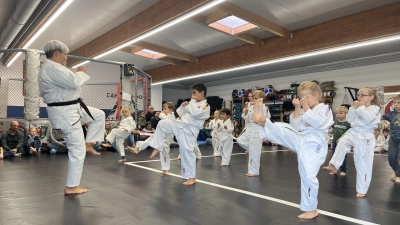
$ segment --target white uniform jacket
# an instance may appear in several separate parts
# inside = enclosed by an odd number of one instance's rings
[[[91,78],[83,72],[74,72],[58,63],[45,59],[39,73],[38,82],[41,96],[45,104],[51,103],[72,101],[78,99],[80,96],[80,86]],[[55,129],[61,129],[66,130],[79,121],[83,114],[79,103],[73,105],[53,107],[47,107],[50,122],[54,130]]]
[[[195,101],[197,100],[192,99],[187,106],[180,106],[177,110],[178,115],[180,116],[180,120],[181,120],[190,127],[191,132],[196,135],[198,135],[200,129],[202,129],[204,124],[204,121],[210,117],[210,108],[206,100],[203,100],[199,102]]]

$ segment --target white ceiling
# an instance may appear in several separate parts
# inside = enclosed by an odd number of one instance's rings
[[[68,45],[72,51],[89,42],[159,1],[155,0],[75,0],[30,47],[34,49],[41,49],[48,40],[57,39]],[[292,31],[374,8],[396,2],[400,0],[228,0],[243,8],[280,25]],[[204,55],[241,45],[245,43],[231,36],[197,24],[189,20],[182,22],[149,37],[145,41],[179,51],[197,56]],[[143,70],[154,68],[165,65],[165,63],[155,60],[121,52],[116,52],[101,59],[132,63]],[[15,4],[16,0],[0,0],[0,26],[10,12],[10,5]],[[275,35],[261,29],[250,31],[251,34],[264,39]],[[211,9],[201,14],[206,15],[216,10]]]

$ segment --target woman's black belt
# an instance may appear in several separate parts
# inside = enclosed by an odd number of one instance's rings
[[[82,100],[81,98],[77,98],[79,99],[75,100],[64,102],[48,103],[47,106],[49,107],[66,106],[75,104],[79,103],[80,105],[93,120],[95,120],[90,112],[88,108]]]

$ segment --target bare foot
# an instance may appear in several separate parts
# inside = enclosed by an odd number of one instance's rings
[[[108,148],[112,146],[113,145],[106,143],[104,143],[100,145],[103,145],[101,146]]]
[[[340,175],[341,176],[346,176],[346,173],[345,172],[341,172]]]
[[[126,159],[121,159],[117,162],[122,163],[126,162]]]
[[[336,173],[330,172],[329,175],[334,175]]]
[[[323,167],[324,170],[328,170],[329,166],[330,165]]]
[[[365,194],[357,193],[356,197],[358,198],[362,198],[366,196]]]
[[[65,187],[64,193],[66,194],[64,195],[77,194],[82,194],[87,192],[88,190],[89,189],[84,189],[77,187]]]
[[[155,157],[155,156],[159,154],[160,151],[156,149],[153,149],[153,151],[150,157],[149,158],[151,159]]]
[[[189,178],[186,182],[182,183],[187,186],[192,185],[194,185],[196,183],[196,179],[194,178]]]
[[[392,179],[390,180],[395,180],[396,178],[396,174],[394,173],[392,173],[390,177]]]
[[[317,210],[312,211],[306,212],[298,216],[298,218],[303,219],[312,219],[318,216],[318,214]]]
[[[169,171],[167,170],[163,170],[163,172],[161,174],[165,175],[168,174]]]
[[[86,152],[88,152],[94,155],[99,155],[101,154],[94,149],[92,144],[90,143],[86,143]]]
[[[259,176],[259,175],[247,173],[246,176],[251,177]]]
[[[400,177],[396,177],[395,182],[396,183],[400,183]]]
[[[220,164],[220,168],[221,167],[227,166],[228,165]]]
[[[128,147],[127,149],[129,150],[127,151],[137,154],[139,153],[139,149],[134,147]]]
[[[245,154],[249,154],[247,150],[246,149]]]
[[[201,160],[202,158],[203,157],[198,157],[197,160]]]
[[[263,98],[259,98],[261,99],[257,99],[254,104],[254,114],[253,121],[257,124],[261,125],[263,128],[265,125],[266,119],[264,115],[263,108]]]
[[[326,170],[327,170],[332,173],[336,174],[337,173],[337,169],[331,164],[329,164],[329,166],[323,168]]]

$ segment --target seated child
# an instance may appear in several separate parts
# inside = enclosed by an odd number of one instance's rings
[[[383,135],[384,141],[383,150],[384,152],[388,152],[389,146],[390,135],[388,134],[390,133],[389,129],[385,128],[383,130]]]
[[[152,128],[152,126],[151,122],[146,122],[146,126],[140,131],[140,141],[144,141],[154,134],[155,130],[155,129]]]
[[[26,155],[36,155],[40,148],[41,144],[40,139],[37,135],[37,130],[35,127],[31,127],[29,130],[29,134],[25,136],[24,140],[24,144],[23,147]]]
[[[241,129],[240,129],[238,121],[234,121],[234,129],[232,133],[233,137],[237,138],[240,134],[241,133]]]
[[[374,130],[374,135],[376,140],[374,152],[377,153],[382,153],[383,151],[383,147],[385,143],[385,139],[384,139],[383,135],[380,134],[380,129],[378,128]]]
[[[121,163],[122,163],[126,161],[125,155],[124,142],[125,140],[131,133],[136,127],[136,123],[132,118],[130,110],[128,106],[123,106],[121,111],[124,118],[125,119],[121,120],[120,125],[116,128],[112,129],[112,131],[107,135],[106,140],[109,142],[101,145],[107,147],[111,147],[111,143],[116,142],[116,146],[121,156],[121,160],[117,161]]]

